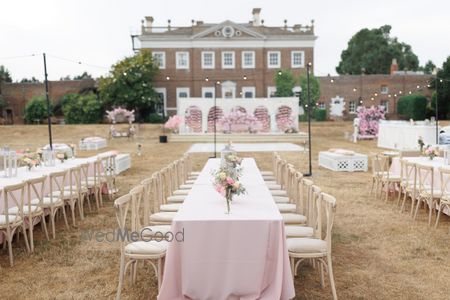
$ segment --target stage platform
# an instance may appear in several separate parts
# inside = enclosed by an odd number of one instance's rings
[[[235,133],[229,134],[217,133],[217,142],[225,143],[229,141],[236,142],[272,142],[284,142],[297,143],[304,144],[308,139],[308,134],[301,132],[299,133],[290,134],[270,133],[261,133],[255,134],[241,133],[243,134]],[[203,134],[172,134],[168,136],[169,142],[214,142],[214,134],[210,133],[205,133]]]

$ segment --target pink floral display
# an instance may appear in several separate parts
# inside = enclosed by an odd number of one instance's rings
[[[385,119],[385,111],[383,107],[370,106],[370,108],[362,107],[363,106],[357,108],[357,116],[359,119],[359,135],[368,135],[377,136],[379,127],[379,121]]]
[[[168,129],[170,129],[177,132],[180,126],[184,121],[184,119],[183,117],[178,115],[174,115],[174,116],[169,117],[168,121],[164,124],[164,127]]]
[[[238,109],[231,111],[228,115],[219,119],[218,123],[223,132],[229,133],[234,132],[246,132],[255,133],[262,129],[261,123],[254,115],[245,113]]]
[[[135,117],[134,110],[128,110],[119,106],[120,107],[115,108],[111,111],[106,111],[107,117],[111,122],[116,123],[120,123],[127,122],[131,124],[135,121]]]

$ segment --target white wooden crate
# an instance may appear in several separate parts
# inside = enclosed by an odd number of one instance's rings
[[[131,158],[130,154],[126,153],[122,153],[124,154],[118,154],[116,157],[115,164],[116,162],[116,174],[119,174],[131,168]]]
[[[368,159],[367,155],[356,153],[353,155],[345,155],[327,151],[319,152],[319,166],[335,171],[343,171],[348,172],[361,171],[366,172],[368,169]]]
[[[79,149],[82,150],[88,151],[97,150],[107,147],[107,140],[103,138],[97,137],[90,137],[80,141],[79,145]]]

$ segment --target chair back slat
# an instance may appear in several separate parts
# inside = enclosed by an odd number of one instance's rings
[[[328,253],[331,253],[332,235],[332,230],[334,223],[334,219],[336,207],[336,201],[335,197],[325,193],[321,193],[321,202],[320,200],[321,205],[320,205],[325,215],[326,228],[324,240],[327,242],[327,249]]]
[[[142,202],[143,202],[144,191],[144,187],[143,185],[139,185],[130,190],[129,194],[131,195],[132,201],[132,210],[131,225],[131,229],[132,231],[136,231],[142,227],[143,222],[140,217],[141,207]]]
[[[9,202],[13,203],[17,208],[18,206],[18,211],[17,215],[23,219],[24,214],[23,213],[24,201],[25,183],[16,184],[3,187],[4,199],[4,213],[7,227],[10,223],[10,219],[12,215],[8,211],[10,208]]]

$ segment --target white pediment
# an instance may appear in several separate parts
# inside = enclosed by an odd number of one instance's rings
[[[192,39],[199,39],[204,38],[209,36],[213,36],[219,38],[238,38],[242,36],[250,37],[256,39],[265,39],[265,36],[244,26],[235,23],[228,20],[223,22],[209,28],[192,36]]]

